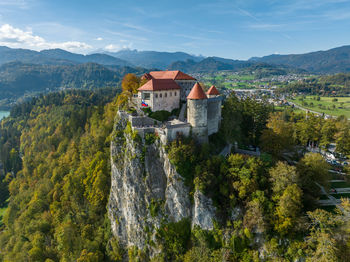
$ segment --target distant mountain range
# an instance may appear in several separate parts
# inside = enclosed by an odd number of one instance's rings
[[[178,61],[185,61],[189,59],[194,60],[192,61],[199,62],[205,58],[202,56],[196,56],[192,55],[182,52],[164,52],[148,51],[144,51],[130,50],[127,49],[116,52],[104,52],[104,53],[117,58],[127,61],[136,66],[147,68],[152,68],[167,69],[169,66],[171,64]]]
[[[303,54],[277,55],[273,55],[265,56],[260,58],[254,57],[249,60],[251,62],[261,62],[278,65],[287,65],[293,67],[304,69],[310,72],[314,73],[329,74],[343,72],[350,72],[350,46],[343,46],[341,47],[335,48],[325,51],[320,51]]]
[[[88,55],[75,54],[61,49],[44,50],[39,52],[25,49],[13,49],[0,46],[0,65],[6,63],[15,61],[32,64],[57,65],[74,65],[86,63],[96,63],[107,66],[121,67],[125,66],[134,67],[165,69],[173,69],[182,70],[189,73],[194,72],[209,72],[223,70],[237,70],[261,63],[286,66],[292,68],[299,68],[310,72],[323,74],[343,72],[350,72],[350,46],[345,46],[323,51],[313,52],[304,54],[278,55],[272,55],[261,57],[254,57],[246,61],[240,60],[225,59],[218,57],[207,57],[191,55],[183,52],[162,52],[150,51],[122,50],[118,52],[108,52],[101,50]]]
[[[10,62],[16,61],[26,63],[34,64],[57,65],[71,65],[85,63],[97,63],[103,65],[131,66],[133,66],[128,62],[123,60],[106,54],[98,54],[84,55],[72,53],[61,49],[57,49],[45,50],[39,52],[31,50],[23,49],[14,49],[2,46],[0,46],[0,65]]]

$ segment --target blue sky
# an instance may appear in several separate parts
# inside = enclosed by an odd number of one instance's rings
[[[197,55],[225,57],[235,59],[247,59],[253,56],[260,56],[274,54],[302,53],[319,50],[324,50],[343,45],[350,45],[350,0],[344,0],[244,0],[196,1],[192,0],[162,1],[94,0],[0,0],[0,45],[38,50],[52,48],[60,48],[81,53],[88,53],[100,49],[115,51],[125,48],[144,50],[169,51],[182,51]]]

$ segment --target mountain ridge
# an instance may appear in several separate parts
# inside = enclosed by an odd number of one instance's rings
[[[279,64],[284,65],[301,68],[314,73],[318,73],[325,74],[345,72],[350,72],[350,45],[346,45],[326,50],[318,51],[301,54],[297,54],[277,55],[276,54],[260,57],[252,57],[247,61],[258,62],[262,62],[279,65]]]

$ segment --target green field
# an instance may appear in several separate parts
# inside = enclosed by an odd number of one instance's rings
[[[331,182],[331,188],[345,188],[350,187],[350,182]]]
[[[348,118],[350,118],[350,97],[320,97],[319,101],[316,100],[316,96],[307,96],[305,97],[299,96],[294,99],[291,99],[290,101],[304,108],[314,111],[327,114],[328,115],[337,116],[344,115]],[[333,99],[337,99],[337,101],[333,101]]]
[[[331,194],[332,196],[338,199],[343,198],[350,198],[350,193],[341,193],[339,194]]]

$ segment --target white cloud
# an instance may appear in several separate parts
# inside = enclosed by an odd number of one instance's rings
[[[120,42],[124,42],[125,44],[110,44],[104,47],[104,49],[108,51],[113,52],[123,49],[131,49],[133,45],[134,44],[130,42],[126,44],[125,42],[125,40],[120,40]]]
[[[105,49],[108,51],[116,51],[120,49],[121,47],[118,45],[110,44],[106,46],[105,45]]]
[[[0,28],[0,45],[3,45],[14,48],[28,48],[36,50],[59,48],[64,49],[70,51],[81,51],[93,48],[91,46],[85,43],[77,41],[57,42],[48,42],[43,38],[39,36],[33,34],[32,30],[28,29],[25,31],[21,29],[12,26],[8,24],[3,24]]]
[[[98,41],[102,41],[104,39],[102,37],[98,37],[94,40]]]

